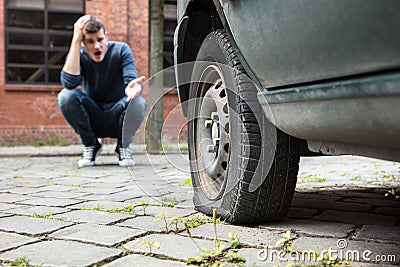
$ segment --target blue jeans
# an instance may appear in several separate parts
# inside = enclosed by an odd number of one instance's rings
[[[146,102],[140,95],[130,101],[126,101],[126,97],[124,97],[117,102],[101,104],[95,102],[80,90],[76,89],[64,89],[58,94],[58,105],[63,116],[81,138],[82,142],[85,146],[92,146],[97,142],[97,138],[109,137],[118,139],[119,144],[127,148],[131,142],[134,135],[139,128],[145,117],[146,113]],[[125,122],[124,129],[123,128],[125,115],[129,106],[129,122]]]

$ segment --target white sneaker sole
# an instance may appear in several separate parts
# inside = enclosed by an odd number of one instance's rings
[[[132,162],[128,162],[125,160],[119,160],[119,166],[124,167],[134,167],[136,164],[137,163],[133,160],[130,161]],[[116,152],[113,153],[118,157],[116,158],[119,158],[119,154]]]
[[[82,162],[78,161],[78,168],[86,167],[90,167],[95,165],[95,162],[94,161],[90,162]]]
[[[82,161],[82,163],[80,159],[78,162],[78,168],[87,167],[91,167],[95,165],[95,161],[90,161],[92,162],[86,161]],[[95,158],[99,155],[102,150],[102,146],[97,152]]]

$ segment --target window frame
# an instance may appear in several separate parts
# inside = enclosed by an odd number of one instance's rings
[[[4,5],[4,61],[4,68],[5,66],[4,77],[5,85],[16,85],[19,89],[19,85],[25,85],[34,88],[37,86],[53,86],[60,85],[60,81],[51,81],[50,71],[55,70],[60,70],[61,72],[62,65],[55,62],[52,64],[50,56],[51,52],[68,52],[70,44],[68,41],[64,46],[50,47],[50,37],[53,36],[72,37],[73,32],[73,28],[70,30],[63,30],[51,29],[49,23],[49,18],[51,14],[63,13],[64,14],[74,14],[78,16],[84,15],[86,11],[86,1],[82,0],[82,7],[81,11],[49,8],[49,4],[50,0],[44,0],[44,8],[28,7],[21,7],[9,6],[8,0],[4,0]],[[9,12],[11,11],[41,12],[43,16],[43,28],[27,28],[16,26],[9,26]],[[43,64],[21,63],[9,63],[9,52],[13,50],[39,51],[43,53],[44,59]],[[37,81],[22,80],[18,81],[10,79],[7,71],[14,68],[22,69],[35,69],[31,77],[35,75],[44,75],[43,80]],[[12,44],[10,40],[10,33],[31,34],[41,35],[42,45],[18,44]]]

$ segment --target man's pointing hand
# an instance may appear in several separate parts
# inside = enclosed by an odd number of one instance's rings
[[[142,86],[141,83],[144,82],[145,78],[145,76],[141,76],[141,77],[135,79],[129,82],[129,83],[125,89],[125,92],[127,96],[127,101],[129,101],[133,99],[140,94],[142,90]]]

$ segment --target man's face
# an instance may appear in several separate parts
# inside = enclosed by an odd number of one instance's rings
[[[106,35],[103,29],[101,29],[96,33],[87,33],[84,35],[83,44],[89,55],[95,62],[99,62],[103,61],[105,55],[108,47],[108,40]]]

